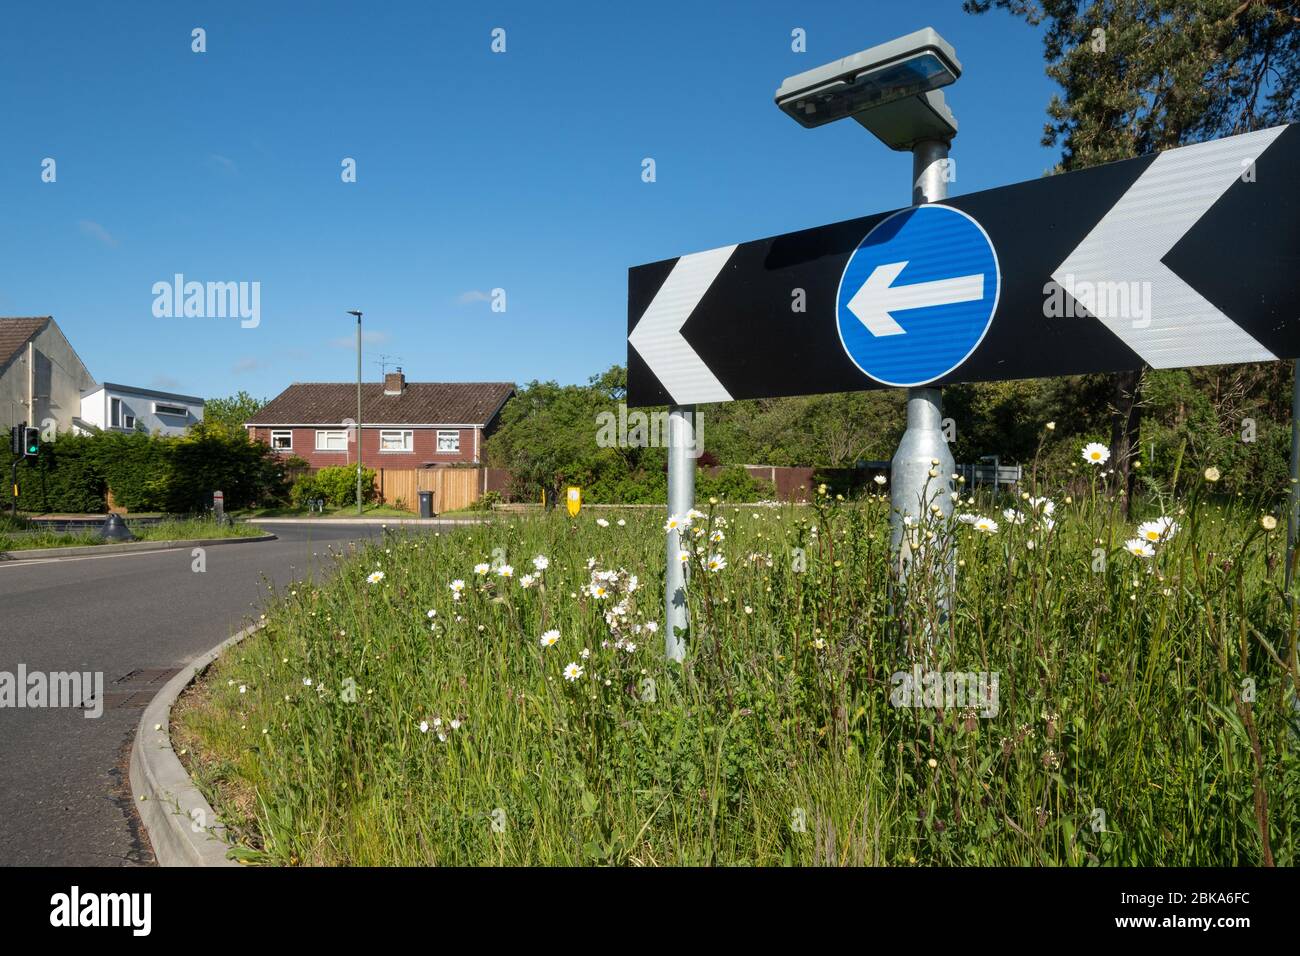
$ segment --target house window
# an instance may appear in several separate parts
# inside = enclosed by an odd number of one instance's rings
[[[380,452],[412,452],[413,434],[412,430],[380,430]]]
[[[439,430],[437,433],[437,450],[440,452],[459,452],[460,448],[460,433],[456,430]]]
[[[128,413],[120,398],[111,398],[111,416],[110,425],[115,428],[134,429],[135,423],[134,416]]]
[[[154,405],[154,410],[156,414],[183,417],[187,417],[189,410],[187,406],[155,402]]]
[[[347,450],[348,439],[347,432],[343,430],[317,430],[315,434],[315,447],[317,451],[332,451],[343,452]]]
[[[273,430],[271,433],[271,447],[275,450],[292,450],[292,431],[288,430]]]

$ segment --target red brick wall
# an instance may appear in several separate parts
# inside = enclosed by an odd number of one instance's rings
[[[362,430],[362,446],[363,464],[367,467],[380,468],[418,468],[430,464],[471,463],[475,461],[475,428],[460,428],[460,449],[457,453],[437,452],[437,436],[438,428],[413,428],[412,451],[408,453],[379,451],[380,429],[366,426]],[[271,444],[271,431],[290,430],[293,434],[293,449],[279,452],[286,457],[295,456],[306,460],[313,469],[348,464],[355,462],[355,445],[349,445],[347,452],[319,451],[315,449],[315,427],[297,427],[285,429],[266,427],[254,427],[249,430],[255,439]],[[480,455],[482,450],[482,435],[479,439]]]

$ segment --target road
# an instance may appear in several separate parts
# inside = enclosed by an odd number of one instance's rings
[[[268,588],[320,573],[334,564],[327,552],[382,533],[378,526],[343,526],[322,522],[270,528],[280,540],[206,548],[206,571],[195,573],[190,549],[69,559],[52,562],[0,562],[0,672],[17,674],[20,663],[29,672],[79,671],[103,672],[104,708],[101,717],[88,719],[80,708],[0,708],[0,865],[122,866],[154,862],[133,807],[126,774],[127,756],[144,705],[174,670],[242,628],[267,596]]]

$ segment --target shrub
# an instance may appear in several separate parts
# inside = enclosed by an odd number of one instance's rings
[[[357,474],[355,465],[322,468],[315,474],[314,479],[321,493],[332,506],[344,506],[356,503],[356,488]],[[373,502],[376,496],[375,481],[376,473],[373,469],[363,468],[362,477],[362,487],[365,502]]]

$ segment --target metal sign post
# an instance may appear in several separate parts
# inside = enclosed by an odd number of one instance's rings
[[[905,533],[905,519],[912,518],[920,525],[932,507],[937,506],[944,519],[952,514],[951,476],[956,466],[942,429],[943,418],[940,391],[937,387],[912,387],[907,391],[907,426],[891,464],[891,543],[899,564],[900,575],[905,577],[912,562],[913,537]],[[913,150],[913,201],[916,205],[944,200],[947,196],[946,176],[948,148],[947,142],[928,140],[917,143]],[[951,588],[947,585],[955,571],[954,556],[949,548],[945,581],[938,603],[946,611],[949,607]]]
[[[668,514],[684,517],[694,506],[695,478],[695,459],[691,452],[695,446],[694,423],[695,406],[671,406],[668,413]],[[682,661],[685,653],[684,635],[689,623],[685,595],[687,564],[679,559],[682,546],[677,530],[667,530],[665,549],[666,566],[665,579],[665,655],[671,661]]]

